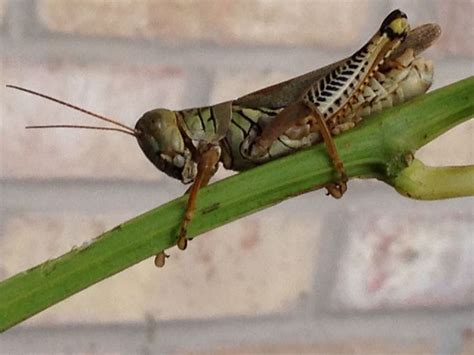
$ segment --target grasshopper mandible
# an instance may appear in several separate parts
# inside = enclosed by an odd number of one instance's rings
[[[119,131],[134,136],[147,158],[160,170],[186,184],[192,184],[188,191],[189,196],[177,240],[178,249],[185,250],[187,243],[187,228],[193,217],[199,189],[207,184],[218,168],[220,162],[227,169],[241,171],[323,141],[326,145],[329,156],[339,176],[335,183],[326,186],[328,193],[337,198],[341,197],[346,189],[347,178],[332,137],[353,127],[364,117],[371,113],[398,104],[427,91],[433,80],[433,64],[417,55],[438,39],[441,30],[437,24],[427,24],[410,30],[406,15],[399,10],[395,10],[385,18],[379,29],[367,43],[350,57],[303,75],[249,94],[237,99],[210,106],[175,111],[166,109],[155,109],[145,113],[137,122],[134,128],[46,95],[16,86],[9,86],[59,103],[114,124],[120,128],[73,125],[54,125],[30,126],[26,128],[81,128]],[[157,266],[163,266],[167,254],[160,252],[154,261]]]

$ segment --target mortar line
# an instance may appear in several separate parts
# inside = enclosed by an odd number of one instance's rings
[[[92,325],[88,324],[76,325],[18,327],[13,329],[2,335],[0,343],[6,349],[15,346],[20,339],[28,338],[31,342],[41,341],[45,334],[78,344],[83,343],[77,339],[99,342],[104,333],[115,334],[120,339],[122,333],[149,340],[146,349],[158,349],[162,352],[171,351],[177,348],[183,349],[204,350],[215,349],[221,344],[231,347],[245,344],[249,347],[268,344],[282,345],[287,344],[308,344],[312,345],[356,339],[386,339],[393,342],[416,343],[421,341],[431,345],[446,328],[457,329],[469,326],[474,315],[473,310],[451,312],[414,312],[410,314],[361,315],[357,317],[343,318],[336,318],[328,316],[313,319],[303,318],[298,319],[281,316],[241,317],[232,317],[209,319],[158,321],[127,324]],[[55,349],[45,349],[50,351]]]

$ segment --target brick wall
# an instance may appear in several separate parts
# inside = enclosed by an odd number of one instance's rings
[[[149,259],[43,312],[0,337],[0,353],[69,352],[85,353],[162,353],[177,352],[205,354],[290,353],[352,354],[356,353],[473,354],[474,301],[473,256],[474,201],[470,198],[422,203],[405,199],[383,184],[371,181],[351,181],[349,191],[341,201],[330,199],[321,191],[301,196],[218,229],[193,241],[185,253],[174,252],[165,269],[156,270]],[[0,0],[1,82],[25,86],[58,97],[132,125],[142,113],[154,107],[185,108],[230,99],[339,59],[361,46],[391,9],[399,7],[407,13],[412,23],[437,22],[443,27],[443,38],[427,53],[436,61],[436,88],[474,74],[473,17],[474,1],[338,0],[329,1],[209,0]],[[61,254],[125,220],[182,194],[186,188],[155,170],[130,138],[112,133],[62,130],[24,131],[25,124],[92,123],[92,119],[44,100],[1,88],[0,93],[1,124],[0,179],[0,280]],[[429,164],[473,164],[473,121],[457,127],[420,151],[418,156]]]

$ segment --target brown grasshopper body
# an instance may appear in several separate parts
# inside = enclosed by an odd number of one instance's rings
[[[437,25],[429,24],[410,30],[406,17],[401,11],[397,10],[388,15],[375,35],[358,51],[348,58],[320,69],[255,92],[234,100],[210,106],[177,111],[157,109],[145,113],[137,122],[135,128],[130,128],[106,118],[82,109],[82,111],[104,120],[118,124],[122,128],[113,128],[137,137],[140,146],[147,157],[156,167],[170,176],[191,184],[187,205],[178,236],[177,246],[185,250],[187,227],[192,218],[199,189],[207,184],[221,162],[226,169],[244,170],[303,148],[322,142],[326,144],[329,155],[339,175],[339,181],[327,186],[329,193],[338,198],[344,193],[347,180],[332,137],[354,127],[363,117],[405,101],[426,91],[432,83],[433,73],[433,64],[417,55],[427,48],[439,36],[440,30]],[[162,251],[154,262],[159,266],[163,265],[165,255]],[[66,127],[67,125],[35,126],[31,128],[56,127]],[[52,99],[74,108],[78,108],[58,100]],[[30,90],[14,87],[21,90],[36,94]]]

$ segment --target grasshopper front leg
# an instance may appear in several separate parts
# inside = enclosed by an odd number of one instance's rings
[[[186,236],[187,232],[187,228],[194,215],[196,205],[197,195],[200,188],[206,186],[211,178],[217,170],[221,152],[220,146],[207,144],[199,148],[199,154],[196,177],[189,191],[189,196],[184,216],[180,228],[177,244],[178,248],[182,250],[185,250],[187,246],[187,241]]]
[[[197,165],[197,174],[193,183],[186,193],[189,194],[185,212],[180,227],[177,243],[178,248],[181,250],[185,250],[187,246],[187,240],[186,238],[188,225],[192,220],[195,212],[197,196],[200,188],[206,186],[211,178],[216,172],[221,153],[220,146],[208,144],[204,144],[198,148],[197,153],[198,158]],[[163,250],[155,256],[155,265],[158,267],[163,267],[168,256]]]

